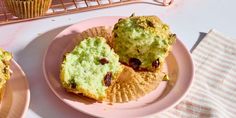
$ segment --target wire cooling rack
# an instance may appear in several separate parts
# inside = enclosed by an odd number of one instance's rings
[[[21,19],[14,16],[7,10],[4,4],[3,0],[0,0],[0,25],[4,25],[14,23],[33,20],[37,19],[63,15],[77,13],[82,12],[99,9],[104,8],[108,8],[110,7],[123,5],[127,4],[138,3],[142,3],[153,4],[159,6],[169,6],[175,0],[154,0],[150,1],[144,0],[53,0],[52,4],[50,8],[44,16],[42,16],[34,18]]]

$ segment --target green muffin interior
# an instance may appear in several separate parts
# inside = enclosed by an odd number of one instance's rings
[[[139,68],[144,68],[148,70],[152,70],[156,68],[158,68],[158,64],[163,63],[167,54],[170,49],[171,44],[172,45],[176,38],[176,36],[170,32],[169,27],[165,24],[158,18],[155,16],[133,16],[128,18],[122,19],[120,19],[118,23],[116,23],[113,30],[114,40],[113,39],[114,48],[115,52],[119,55],[121,63],[122,62],[128,64],[130,63],[130,59],[138,59],[140,62]]]
[[[89,37],[80,42],[70,53],[67,53],[61,66],[61,80],[62,84],[65,88],[70,89],[79,93],[83,93],[86,96],[96,99],[103,99],[106,95],[106,88],[107,90],[108,86],[110,85],[106,85],[106,81],[109,84],[109,79],[111,80],[110,82],[114,81],[122,69],[122,67],[120,63],[119,62],[119,56],[116,54],[114,52],[109,46],[104,38],[100,37],[95,37],[91,38]],[[107,77],[105,76],[111,76],[111,78],[105,78]],[[109,74],[111,75],[106,75]]]

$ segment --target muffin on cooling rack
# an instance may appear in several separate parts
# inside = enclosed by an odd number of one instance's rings
[[[8,52],[0,48],[0,102],[4,94],[4,91],[7,80],[11,79],[10,78],[10,61],[12,57],[11,53]]]
[[[103,101],[106,97],[107,95],[107,91],[108,87],[112,85],[118,77],[121,72],[123,68],[123,67],[119,62],[119,56],[116,54],[114,52],[105,41],[107,40],[101,37],[88,37],[82,41],[70,52],[66,54],[63,62],[61,66],[60,75],[61,82],[63,87],[66,88],[67,91],[72,92],[77,94],[81,93],[85,96],[95,99],[99,101]]]
[[[119,55],[120,59],[121,62],[125,63],[130,66],[134,69],[136,70],[140,70],[157,71],[161,69],[161,65],[165,62],[164,61],[170,50],[171,46],[176,39],[176,36],[170,32],[169,27],[161,21],[158,17],[154,16],[133,16],[124,19],[120,19],[115,25],[113,31],[113,45],[115,52]]]
[[[19,18],[32,18],[44,15],[49,8],[51,4],[52,0],[4,0],[4,2],[7,8],[13,15],[18,17]]]

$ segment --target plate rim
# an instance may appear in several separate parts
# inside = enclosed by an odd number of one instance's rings
[[[15,64],[18,69],[19,67],[19,69],[24,76],[26,78],[24,78],[26,81],[25,80],[26,84],[26,89],[27,87],[26,94],[26,103],[21,117],[24,118],[29,107],[30,99],[31,94],[30,96],[30,90],[28,78],[27,76],[19,64],[13,59],[12,60],[14,64]]]
[[[26,87],[25,94],[25,101],[24,106],[22,106],[23,108],[21,114],[19,114],[19,116],[20,118],[24,118],[26,114],[29,107],[30,102],[30,98],[31,94],[30,96],[30,91],[28,79],[27,75],[25,73],[19,64],[13,59],[10,60],[10,61],[13,66],[14,63],[14,66],[18,69],[22,76],[24,76],[24,78],[23,78],[25,82],[24,81],[25,85],[25,89]],[[8,81],[8,86],[11,85]],[[17,98],[13,98],[13,100],[14,102],[14,99],[18,99]],[[8,115],[11,114],[10,112]],[[13,73],[14,75],[14,70]],[[11,104],[11,106],[10,109],[12,106]],[[14,94],[14,91],[13,92]]]
[[[45,68],[46,61],[45,63],[46,58],[49,48],[59,35],[61,33],[65,31],[69,28],[74,26],[75,25],[82,24],[82,23],[90,21],[96,19],[101,19],[105,18],[112,19],[110,18],[115,19],[123,17],[128,17],[126,16],[102,16],[98,17],[94,17],[77,22],[67,27],[63,30],[58,33],[52,40],[46,49],[44,54],[43,57],[43,67],[42,65],[43,70],[44,78],[49,86],[50,88],[57,97],[64,103],[68,105],[74,109],[75,109],[80,112],[85,113],[92,116],[99,117],[104,117],[104,115],[94,114],[84,110],[78,109],[72,105],[67,102],[64,101],[52,86],[50,83],[46,73],[46,66]],[[177,99],[176,100],[173,104],[169,105],[165,108],[164,108],[157,112],[147,113],[142,115],[136,116],[135,117],[149,116],[154,114],[162,112],[174,107],[175,106],[180,103],[181,99],[182,101],[185,96],[186,96],[190,89],[192,85],[194,80],[195,71],[193,60],[191,56],[191,54],[187,48],[181,40],[177,37],[176,43],[178,41],[181,46],[187,53],[186,53],[188,57],[191,60],[189,60],[191,68],[191,76],[189,85],[187,87],[185,92]]]

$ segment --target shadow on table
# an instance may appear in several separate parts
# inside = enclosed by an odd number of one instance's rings
[[[199,36],[196,42],[193,46],[190,51],[192,54],[193,51],[198,45],[206,35],[208,33],[200,32],[199,31]]]
[[[49,88],[43,75],[42,64],[44,54],[46,50],[50,43],[56,35],[67,27],[68,26],[64,26],[47,32],[47,33],[42,34],[31,42],[22,50],[18,53],[18,62],[21,66],[26,74],[28,78],[29,82],[31,97],[31,99],[29,109],[39,116],[45,118],[65,118],[69,117],[71,118],[78,117],[88,118],[92,117],[82,113],[77,111],[64,103],[58,98],[55,95]]]

